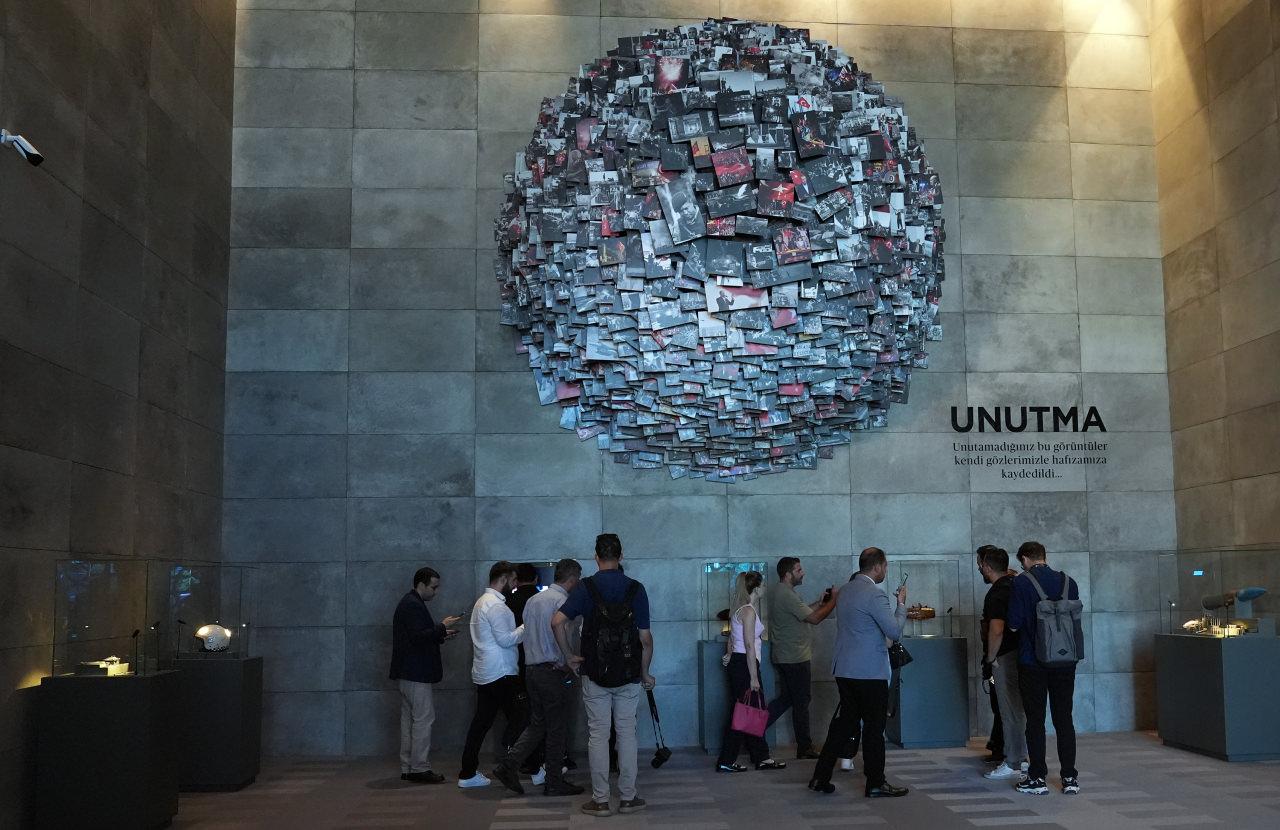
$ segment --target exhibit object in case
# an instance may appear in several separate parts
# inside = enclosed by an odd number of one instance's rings
[[[155,627],[153,642],[158,644],[157,663],[180,671],[177,689],[181,711],[199,714],[180,723],[179,788],[184,791],[227,791],[239,789],[255,780],[260,767],[263,660],[248,654],[257,605],[256,568],[200,562],[159,560],[148,563],[147,615]]]
[[[914,660],[895,673],[896,681],[890,688],[890,716],[887,722],[886,735],[888,740],[906,749],[965,746],[969,736],[968,684],[966,674],[967,641],[964,637],[926,636],[906,637],[902,640]]]
[[[141,659],[147,644],[142,634],[145,625],[144,589],[146,578],[146,563],[139,560],[117,559],[74,559],[55,562],[51,676],[72,674],[116,676],[145,670]]]
[[[1280,710],[1266,691],[1280,686],[1280,639],[1276,635],[1275,595],[1255,583],[1270,584],[1277,574],[1280,551],[1236,548],[1205,551],[1184,551],[1160,556],[1159,567],[1164,632],[1156,635],[1155,649],[1158,732],[1165,744],[1232,761],[1280,759]]]
[[[175,671],[110,677],[68,674],[43,678],[37,696],[36,827],[152,828],[167,825],[178,810],[178,755],[180,714]]]

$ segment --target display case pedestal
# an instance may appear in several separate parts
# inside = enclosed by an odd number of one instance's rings
[[[179,788],[185,792],[238,790],[253,782],[259,772],[262,714],[263,663],[262,657],[221,657],[207,658],[191,655],[179,657],[175,663],[179,676],[181,754],[179,772]]]
[[[905,637],[902,642],[914,660],[901,670],[898,683],[890,687],[890,716],[886,728],[886,739],[906,749],[966,746],[969,734],[969,715],[966,668],[967,643],[964,637]]]
[[[719,753],[725,728],[730,719],[730,692],[727,669],[722,663],[726,646],[724,640],[703,640],[698,642],[699,664],[699,725],[701,746],[709,754]],[[762,648],[760,676],[764,700],[769,701],[777,697],[775,673],[770,666],[770,643],[764,641]],[[775,742],[775,729],[771,726],[766,732],[764,738],[772,747]]]
[[[43,678],[37,697],[36,827],[121,828],[153,828],[168,825],[178,809],[178,673],[167,671],[150,675],[107,677],[64,675]]]
[[[1180,634],[1156,634],[1155,652],[1158,720],[1158,733],[1165,744],[1229,761],[1280,760],[1280,710],[1275,706],[1273,690],[1280,686],[1280,638],[1257,635],[1222,638]]]

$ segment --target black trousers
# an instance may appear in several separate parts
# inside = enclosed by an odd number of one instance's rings
[[[839,753],[861,728],[864,772],[868,789],[885,783],[885,748],[884,731],[886,726],[890,684],[885,680],[859,679],[836,677],[840,700],[838,716],[833,720],[814,772],[814,779],[821,783],[829,783]]]
[[[1028,776],[1033,779],[1047,776],[1045,719],[1046,711],[1046,696],[1056,734],[1057,749],[1062,777],[1076,777],[1076,737],[1072,714],[1075,673],[1075,665],[1064,668],[1049,668],[1019,663],[1019,689],[1026,717],[1026,736],[1029,758]]]
[[[775,664],[780,694],[770,705],[770,725],[790,708],[792,713],[793,732],[795,737],[797,754],[800,755],[812,750],[812,742],[809,711],[812,694],[811,683],[811,665],[809,661],[795,663],[783,663]]]
[[[554,783],[561,780],[561,765],[558,761],[564,757],[569,719],[572,712],[576,675],[547,664],[528,666],[525,681],[529,702],[529,723],[509,752],[508,761],[518,766],[527,760],[541,762],[544,748],[549,758],[556,759],[557,763],[548,764],[546,781]]]
[[[990,738],[986,746],[994,755],[1004,757],[1004,743],[1003,728],[997,696],[993,690],[988,696],[994,720]]]
[[[732,729],[732,707],[750,692],[750,677],[746,654],[734,653],[731,657],[728,669],[731,696],[730,705],[730,720],[726,725],[719,757],[719,763],[729,764],[735,762],[741,750],[745,742],[752,763],[757,764],[770,757],[770,750],[764,738],[746,734]],[[774,710],[775,701],[769,707],[769,723],[775,721],[778,715]],[[757,676],[759,676],[759,664],[757,660]]]
[[[505,715],[506,723],[502,738],[503,746],[509,748],[518,740],[524,728],[525,717],[524,692],[518,675],[509,675],[491,683],[476,686],[477,704],[466,738],[459,777],[463,779],[471,778],[478,772],[480,749],[499,711]]]

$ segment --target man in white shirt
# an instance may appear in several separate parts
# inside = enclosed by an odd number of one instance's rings
[[[470,632],[473,648],[472,679],[477,691],[477,706],[467,734],[458,782],[459,788],[486,787],[491,781],[478,771],[480,748],[500,709],[505,714],[507,724],[503,737],[503,747],[511,747],[519,737],[524,721],[520,698],[522,691],[518,673],[518,645],[523,639],[525,627],[516,625],[513,613],[506,605],[505,591],[516,584],[516,566],[511,562],[499,561],[490,568],[488,589],[476,600],[471,613]]]

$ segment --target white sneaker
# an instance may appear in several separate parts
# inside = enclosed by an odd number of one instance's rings
[[[853,772],[855,768],[854,761],[852,758],[840,758],[840,770],[842,771]]]
[[[987,779],[1009,779],[1019,777],[1020,773],[1003,762],[993,769],[983,773],[983,777]]]
[[[491,783],[489,778],[478,772],[475,775],[467,779],[458,778],[457,785],[460,788],[478,788],[487,786]]]
[[[538,786],[544,785],[546,777],[546,770],[545,765],[539,768],[538,772],[531,776],[531,781],[533,785]]]

